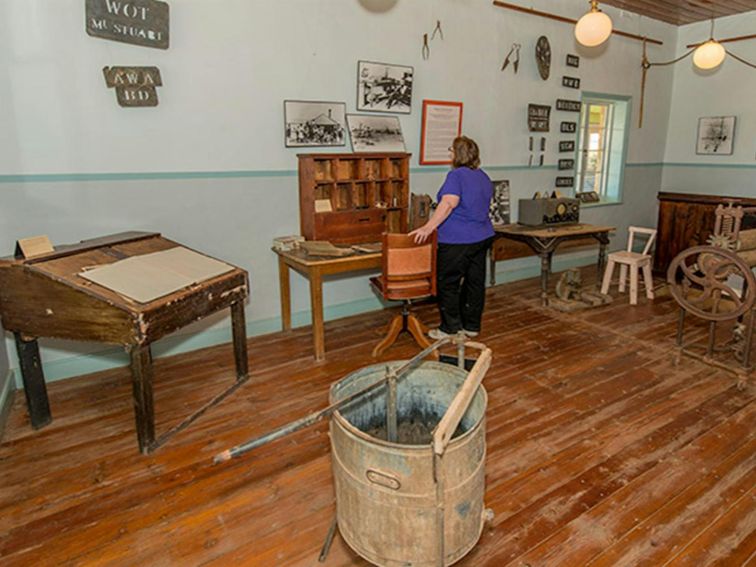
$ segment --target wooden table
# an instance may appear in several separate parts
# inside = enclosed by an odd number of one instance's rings
[[[247,379],[248,371],[244,309],[244,302],[248,292],[247,272],[238,268],[146,303],[139,303],[79,276],[84,268],[113,263],[122,259],[170,249],[181,245],[161,237],[159,233],[130,232],[84,241],[78,244],[57,247],[54,252],[30,259],[0,258],[0,314],[4,328],[14,333],[31,423],[36,430],[52,421],[37,338],[44,337],[101,342],[123,346],[130,353],[136,428],[140,451],[146,455],[234,390]],[[223,308],[231,309],[236,370],[236,383],[156,440],[154,420],[151,343],[162,337]]]
[[[554,251],[564,242],[592,237],[599,243],[598,264],[598,279],[601,280],[606,261],[606,249],[609,242],[609,233],[615,230],[615,227],[593,225],[581,223],[580,224],[556,226],[552,227],[534,227],[516,224],[500,225],[494,225],[497,237],[509,239],[525,243],[541,258],[541,302],[544,306],[548,305],[548,280],[551,272],[552,258]]]
[[[323,277],[328,275],[365,270],[381,269],[382,256],[381,252],[371,253],[357,253],[353,255],[342,257],[317,257],[309,256],[302,250],[283,251],[272,249],[278,256],[282,329],[286,331],[291,329],[291,306],[289,269],[294,270],[309,280],[312,320],[314,357],[317,362],[325,359],[324,325],[322,291]]]

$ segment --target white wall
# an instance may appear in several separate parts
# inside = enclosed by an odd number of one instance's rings
[[[416,69],[412,114],[400,116],[408,151],[413,153],[412,191],[434,193],[444,177],[443,169],[417,166],[422,100],[428,98],[464,102],[464,132],[479,141],[484,165],[495,178],[511,178],[514,200],[554,185],[559,120],[574,120],[576,115],[553,110],[545,168],[527,170],[527,103],[555,104],[556,98],[579,98],[579,92],[561,87],[562,74],[581,76],[583,90],[633,96],[633,121],[627,161],[639,165],[626,171],[625,204],[585,211],[588,222],[617,223],[621,244],[626,225],[653,223],[651,204],[659,191],[673,70],[659,70],[648,88],[646,126],[637,130],[641,43],[617,36],[596,51],[577,47],[569,25],[497,8],[488,0],[399,0],[387,14],[368,13],[357,0],[175,0],[171,2],[171,47],[166,52],[91,38],[84,31],[84,3],[80,0],[5,0],[0,6],[0,182],[0,255],[10,253],[16,238],[43,233],[59,244],[133,228],[153,230],[247,269],[251,274],[252,297],[247,310],[248,321],[259,330],[273,330],[278,311],[278,286],[275,258],[268,248],[274,236],[298,232],[296,150],[283,148],[283,99],[342,100],[355,112],[357,59],[412,65]],[[158,65],[163,79],[157,108],[120,108],[111,89],[105,87],[101,68],[115,65]],[[675,27],[606,7],[617,28],[658,38],[666,45],[648,47],[652,59],[672,58],[678,34]],[[325,304],[331,307],[372,298],[364,277],[344,278],[325,286]],[[547,34],[552,46],[552,76],[545,82],[538,76],[533,54],[536,38]],[[586,10],[584,0],[533,0],[526,5],[576,18]],[[65,359],[94,349],[46,341],[43,350],[44,361]],[[523,43],[519,74],[498,70],[512,42]],[[433,41],[429,61],[421,58],[422,34],[431,32],[439,18],[446,39]],[[308,310],[307,283],[297,276],[293,280],[294,311]],[[564,67],[567,52],[581,55],[579,70]]]
[[[756,197],[756,71],[727,55],[721,66],[711,71],[702,71],[695,68],[690,57],[674,65],[674,79],[667,137],[663,183],[665,190],[687,192]],[[733,155],[696,155],[696,140],[699,117],[736,115]],[[747,13],[715,20],[715,38],[727,38],[752,34],[756,28],[756,10]],[[710,32],[710,22],[701,22],[680,27],[677,44],[677,54],[681,55],[687,51],[686,45],[707,40]],[[745,60],[756,63],[756,39],[724,44],[726,48]]]

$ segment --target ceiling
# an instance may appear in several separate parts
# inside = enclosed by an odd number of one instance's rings
[[[756,10],[756,0],[600,0],[600,4],[604,4],[627,10],[651,18],[677,25],[681,25],[745,12]]]

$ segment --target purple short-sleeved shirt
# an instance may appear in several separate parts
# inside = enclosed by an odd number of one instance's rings
[[[446,244],[470,244],[480,242],[495,235],[489,216],[489,209],[493,191],[492,181],[482,169],[471,169],[467,167],[460,167],[450,171],[444,183],[437,194],[437,199],[439,203],[444,195],[456,195],[460,197],[459,203],[447,218],[438,228],[438,242]]]

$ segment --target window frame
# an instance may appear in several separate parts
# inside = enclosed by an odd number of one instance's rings
[[[610,204],[621,203],[623,194],[624,170],[626,165],[631,119],[632,97],[628,96],[589,92],[585,91],[581,97],[581,109],[579,121],[578,135],[575,146],[575,174],[576,180],[574,189],[576,193],[583,190],[586,167],[585,153],[590,150],[586,147],[589,140],[588,134],[590,127],[589,109],[591,105],[601,105],[608,106],[608,111],[605,141],[602,158],[600,190],[598,190],[600,200],[597,204]],[[621,143],[619,148],[614,144]]]

